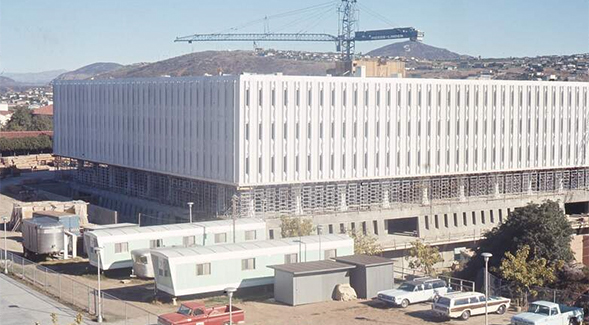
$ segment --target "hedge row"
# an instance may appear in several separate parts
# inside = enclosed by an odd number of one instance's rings
[[[46,135],[42,135],[34,137],[12,138],[0,138],[0,152],[4,154],[7,153],[18,153],[41,152],[52,152],[52,138]]]

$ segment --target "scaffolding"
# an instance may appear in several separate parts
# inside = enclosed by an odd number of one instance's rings
[[[273,217],[287,215],[304,215],[327,214],[348,211],[367,211],[391,209],[400,204],[429,204],[443,201],[464,200],[488,196],[517,195],[558,192],[569,190],[589,190],[589,168],[563,169],[463,175],[398,179],[389,179],[262,186],[239,188],[235,186],[178,177],[133,169],[87,162],[78,162],[78,167],[75,175],[76,181],[82,184],[127,195],[146,199],[169,205],[183,207],[189,202],[194,202],[193,211],[202,215],[208,215],[244,217]]]

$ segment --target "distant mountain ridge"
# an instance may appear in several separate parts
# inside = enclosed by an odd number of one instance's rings
[[[393,43],[371,51],[366,54],[374,57],[378,56],[393,57],[404,57],[408,58],[411,57],[433,61],[444,60],[457,60],[471,57],[466,55],[462,55],[445,49],[428,45],[421,42],[407,41],[403,42]]]
[[[334,67],[334,62],[318,61],[310,61],[260,56],[251,51],[203,51],[184,55],[152,63],[146,63],[126,66],[112,71],[96,75],[95,79],[173,76],[201,76],[206,74],[217,75],[221,73],[237,75],[246,72],[263,74],[282,73],[286,75],[325,75],[327,70]]]
[[[60,75],[55,78],[57,80],[80,80],[89,79],[99,74],[110,72],[124,67],[123,65],[117,63],[109,62],[97,62],[80,68],[73,71],[67,72]]]
[[[35,85],[45,85],[49,83],[54,79],[60,75],[69,71],[64,69],[60,69],[58,70],[54,70],[38,72],[26,73],[4,73],[3,76],[11,79],[17,82]]]

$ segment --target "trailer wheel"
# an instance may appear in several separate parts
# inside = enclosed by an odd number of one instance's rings
[[[460,317],[461,320],[468,320],[470,317],[470,311],[467,310],[463,312]]]
[[[506,312],[506,307],[505,305],[501,305],[497,310],[497,314],[502,315]]]
[[[579,325],[579,320],[578,322],[577,318],[570,318],[569,321],[569,325]]]
[[[400,305],[403,308],[407,308],[409,305],[409,301],[407,299],[403,299]]]

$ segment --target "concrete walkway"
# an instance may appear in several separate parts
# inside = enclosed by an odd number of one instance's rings
[[[0,325],[33,325],[37,324],[44,325],[52,325],[51,313],[55,313],[58,316],[59,324],[72,324],[77,314],[78,313],[71,309],[44,295],[14,280],[3,274],[0,274]],[[84,318],[84,324],[94,324],[96,323]]]

